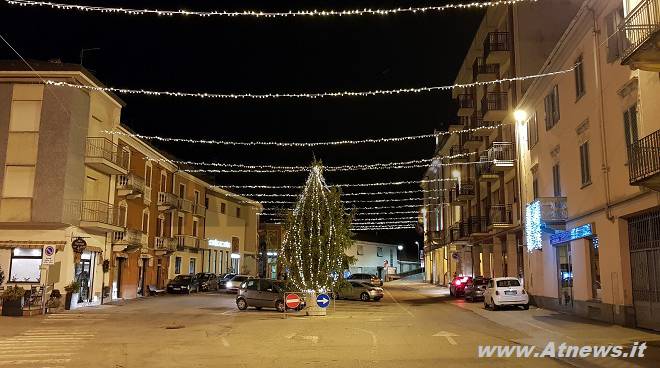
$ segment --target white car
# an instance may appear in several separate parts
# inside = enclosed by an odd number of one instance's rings
[[[498,278],[494,278],[490,280],[484,293],[484,306],[486,309],[491,308],[495,311],[498,307],[511,305],[518,306],[522,306],[525,310],[529,309],[529,297],[517,278],[511,277],[502,277]]]

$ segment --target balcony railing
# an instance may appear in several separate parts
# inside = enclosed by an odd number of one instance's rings
[[[201,217],[205,217],[207,208],[203,205],[198,203],[193,203],[192,210],[192,214],[195,216]]]
[[[143,178],[139,177],[132,173],[125,175],[118,175],[117,180],[116,188],[121,192],[128,192],[130,193],[135,192],[140,193],[144,193],[145,189],[145,182]]]
[[[147,246],[148,242],[148,235],[138,230],[132,229],[128,229],[124,231],[117,231],[113,232],[113,244],[117,244],[138,245]]]
[[[645,43],[651,40],[652,36],[656,33],[660,31],[660,0],[642,0],[626,17],[621,27],[621,33],[625,38],[627,48],[623,51],[622,59],[626,60],[641,46]]]
[[[658,130],[632,144],[629,149],[629,177],[631,185],[637,185],[653,177],[660,177],[660,130]]]
[[[567,221],[568,217],[567,200],[565,197],[541,197],[543,198],[536,198],[540,205],[540,216],[542,221],[549,223],[555,223]]]
[[[471,94],[460,94],[457,99],[458,101],[458,105],[459,109],[471,109],[475,107],[474,100],[474,96]]]
[[[113,205],[104,201],[96,200],[71,200],[65,202],[64,212],[65,220],[72,223],[80,222],[81,227],[89,228],[90,227],[100,231],[117,230],[121,227],[118,214]]]
[[[86,141],[86,146],[85,157],[88,159],[99,159],[104,160],[113,164],[124,170],[128,170],[130,154],[125,148],[119,146],[106,138],[100,137],[88,137]]]
[[[158,195],[158,200],[157,204],[160,210],[168,209],[173,209],[178,207],[179,199],[177,196],[172,193],[164,192],[159,192]]]
[[[496,79],[499,74],[499,64],[487,64],[485,58],[477,57],[473,64],[473,80],[478,82],[480,75],[490,75],[494,76],[490,79]]]
[[[481,110],[483,115],[483,119],[487,121],[498,121],[502,119],[496,119],[489,118],[489,112],[499,112],[508,110],[508,96],[507,92],[489,92],[482,98],[481,105]]]
[[[178,243],[178,239],[169,237],[155,237],[154,240],[154,246],[156,250],[164,250],[173,251],[177,249]]]
[[[475,187],[475,183],[472,181],[461,181],[460,185],[458,186],[457,191],[458,199],[461,200],[468,200],[473,198],[476,194]]]
[[[175,236],[177,240],[177,247],[178,249],[187,248],[199,248],[201,244],[201,239],[195,236],[187,235],[175,235]]]
[[[491,225],[496,227],[503,226],[509,226],[513,225],[512,206],[511,204],[499,204],[495,205],[491,205],[489,210],[490,216],[490,221]]]
[[[493,142],[491,147],[488,151],[488,160],[493,162],[494,166],[503,166],[512,167],[515,159],[514,147],[512,142]]]
[[[490,32],[484,41],[484,59],[487,60],[491,53],[496,52],[507,52],[512,50],[512,40],[510,32]]]

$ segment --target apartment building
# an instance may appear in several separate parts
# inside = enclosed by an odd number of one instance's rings
[[[659,1],[644,1],[631,4],[617,0],[589,0],[582,6],[543,67],[543,71],[558,70],[577,65],[573,73],[535,80],[522,98],[518,107],[529,118],[519,122],[521,135],[520,156],[523,202],[526,206],[525,284],[536,305],[607,322],[660,330],[660,273],[660,201],[660,99],[660,56],[657,44],[660,22]],[[655,35],[648,27],[646,37],[640,37],[644,25],[634,24],[640,12],[656,15],[643,19],[655,21]]]
[[[112,252],[110,268],[111,292],[112,299],[129,299],[149,294],[149,285],[163,289],[168,278],[169,255],[176,250],[178,244],[172,235],[172,212],[160,211],[158,205],[159,193],[171,191],[172,178],[177,169],[163,154],[144,142],[130,136],[130,132],[125,126],[119,126],[116,130],[124,134],[119,136],[118,145],[129,152],[131,157],[128,173],[117,176],[116,185],[115,207],[118,211],[119,223],[125,230],[113,232],[112,241]]]
[[[448,127],[454,133],[436,141],[436,159],[426,172],[424,180],[445,179],[441,181],[426,182],[421,186],[426,192],[422,211],[424,222],[426,281],[446,285],[454,275],[523,276],[523,207],[520,201],[519,169],[516,158],[518,132],[514,123],[513,110],[530,81],[492,84],[454,90],[454,96],[458,103],[458,123]],[[512,5],[488,9],[454,83],[465,84],[536,74],[583,1],[559,1]],[[478,129],[473,131],[458,133],[467,129]]]
[[[104,273],[104,263],[111,251],[111,234],[125,230],[114,205],[117,175],[128,175],[130,151],[120,147],[115,139],[102,134],[101,130],[117,128],[123,103],[118,97],[108,93],[44,85],[41,78],[91,86],[103,86],[81,66],[58,63],[31,63],[34,71],[17,61],[2,61],[0,65],[0,186],[2,191],[0,201],[0,265],[8,276],[5,284],[22,286],[29,289],[47,284],[61,290],[74,280],[81,283],[80,293],[73,300],[74,306],[99,304],[103,296],[103,288],[109,284],[108,274]],[[55,265],[41,266],[44,246],[56,246]],[[73,248],[71,243],[78,238],[78,245],[87,245]]]
[[[216,187],[211,187],[206,194],[206,199],[208,206],[206,221],[206,236],[208,240],[208,249],[205,254],[204,271],[209,272],[220,273],[233,272],[257,276],[259,214],[263,208],[260,203]]]

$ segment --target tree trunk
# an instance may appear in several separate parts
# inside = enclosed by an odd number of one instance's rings
[[[326,316],[326,309],[318,306],[316,301],[317,293],[312,291],[306,293],[306,306],[305,310],[307,316]]]

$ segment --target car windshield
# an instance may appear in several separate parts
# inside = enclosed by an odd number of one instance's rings
[[[230,280],[236,275],[232,274],[228,274],[223,277],[226,280]]]
[[[475,285],[487,285],[489,280],[487,279],[474,279],[473,281]]]
[[[377,286],[372,283],[368,283],[366,282],[361,284],[367,287],[375,287]]]
[[[231,281],[235,281],[240,282],[247,280],[247,277],[243,276],[236,276],[232,278]]]
[[[189,281],[192,277],[193,276],[187,275],[179,275],[175,277],[174,281]]]
[[[210,275],[205,274],[201,274],[197,276],[199,280],[204,280],[204,281],[209,279],[210,277]]]
[[[515,287],[520,286],[520,284],[518,280],[510,279],[512,280],[498,280],[497,283],[497,287]]]
[[[286,292],[291,290],[291,288],[284,282],[275,282],[274,284],[273,282],[274,289],[275,291],[280,292]]]

